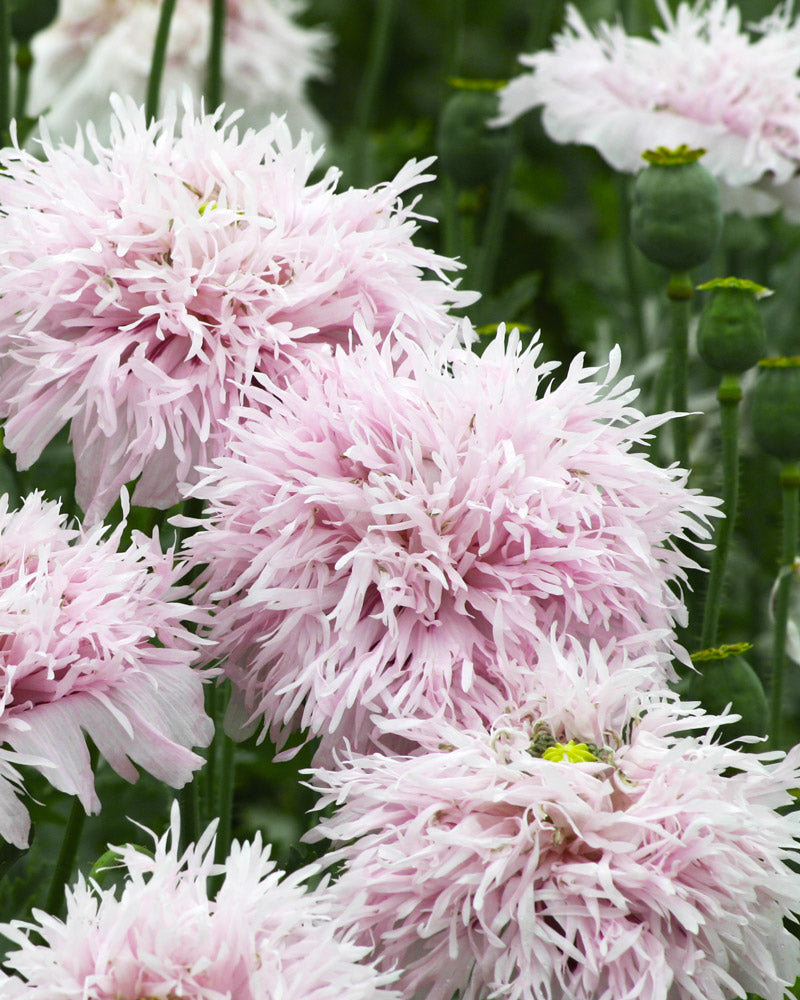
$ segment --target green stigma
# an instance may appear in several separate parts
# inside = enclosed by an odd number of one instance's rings
[[[590,750],[586,743],[576,743],[572,740],[565,744],[557,743],[545,750],[541,758],[550,761],[560,762],[565,760],[571,763],[586,762],[593,762],[599,760]]]
[[[697,663],[724,660],[730,657],[742,655],[753,648],[753,643],[741,642],[741,643],[727,644],[717,647],[705,649],[691,654],[690,658],[693,663]]]
[[[692,149],[685,143],[673,149],[661,146],[642,152],[642,158],[652,165],[663,166],[678,166],[690,164],[695,162],[706,153],[706,149]]]
[[[697,290],[710,291],[727,288],[749,292],[757,299],[763,298],[773,294],[772,290],[751,280],[731,276],[723,278],[716,278],[697,286]]]
[[[787,357],[772,357],[759,360],[758,365],[764,368],[795,368],[800,367],[800,356],[791,356]]]
[[[476,332],[481,336],[488,337],[496,335],[501,323],[491,323],[475,327]],[[520,323],[506,322],[507,329],[517,329],[521,334],[531,332],[533,328],[529,324]]]
[[[454,88],[460,90],[494,92],[499,91],[507,85],[508,80],[490,79],[475,79],[459,77],[450,77],[447,82]]]

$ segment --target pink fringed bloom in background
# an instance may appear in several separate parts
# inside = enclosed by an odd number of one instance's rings
[[[711,742],[715,721],[695,709],[645,697],[627,725],[618,728],[619,692],[562,668],[546,681],[571,693],[548,695],[497,721],[489,733],[442,726],[427,727],[427,751],[408,758],[342,753],[336,769],[314,772],[322,807],[336,803],[338,811],[311,835],[343,844],[327,858],[346,867],[335,887],[345,901],[362,886],[369,891],[355,924],[386,968],[402,967],[402,994],[444,1000],[502,996],[512,1000],[724,1000],[753,991],[765,1000],[781,1000],[800,972],[797,940],[782,922],[800,912],[800,875],[787,864],[798,862],[799,814],[775,810],[791,805],[800,776],[800,752],[754,755]],[[699,736],[675,735],[699,727]]]
[[[153,858],[130,846],[117,849],[126,877],[120,896],[81,880],[67,893],[67,915],[63,922],[38,910],[35,923],[16,922],[1,929],[19,947],[7,956],[5,965],[26,978],[3,974],[0,985],[2,1000],[30,1000],[59,997],[63,1000],[107,1000],[186,997],[205,1000],[395,1000],[396,994],[383,988],[394,976],[379,975],[364,958],[366,949],[347,940],[324,888],[308,893],[301,882],[314,871],[308,869],[286,876],[276,869],[258,835],[253,843],[235,844],[222,865],[213,864],[215,823],[181,855],[178,850],[178,812],[174,807],[170,831],[156,843]],[[214,899],[208,896],[208,878],[224,876]]]
[[[278,742],[297,726],[369,746],[371,711],[392,717],[446,713],[465,718],[493,718],[520,684],[527,689],[541,649],[549,649],[551,631],[626,646],[632,657],[647,649],[643,686],[664,679],[674,647],[671,627],[686,613],[671,584],[682,582],[690,560],[673,542],[704,535],[715,503],[686,488],[684,471],[653,466],[636,447],[665,417],[644,418],[631,404],[636,394],[629,378],[616,381],[620,355],[615,350],[606,371],[586,367],[578,357],[556,387],[550,382],[555,365],[537,363],[538,347],[522,353],[516,335],[491,343],[481,358],[452,346],[413,356],[413,375],[395,375],[387,348],[379,350],[364,330],[362,348],[317,360],[280,394],[268,417],[253,409],[242,413],[229,450],[192,492],[206,501],[207,519],[187,543],[191,563],[204,564],[199,599],[217,605],[210,634],[240,696],[239,722],[262,720]]]
[[[14,148],[3,153],[0,180],[0,415],[6,417],[5,443],[25,469],[57,431],[69,420],[77,468],[77,498],[89,522],[105,515],[126,482],[140,476],[132,502],[164,508],[179,500],[178,482],[192,478],[194,465],[207,463],[223,449],[222,421],[247,394],[251,381],[280,379],[291,359],[306,357],[323,343],[346,343],[355,312],[365,313],[376,336],[385,337],[393,326],[437,341],[445,336],[449,306],[470,304],[476,296],[456,291],[443,272],[460,266],[412,243],[418,215],[399,201],[403,192],[426,179],[424,163],[409,162],[392,182],[367,190],[336,191],[338,172],[332,169],[314,184],[308,179],[318,159],[306,136],[295,145],[282,122],[242,136],[212,116],[196,117],[188,100],[180,117],[174,106],[162,121],[147,128],[142,110],[118,100],[110,146],[101,146],[88,135],[92,159],[81,148],[44,146],[45,162]]]
[[[684,144],[708,149],[702,163],[721,181],[724,203],[747,213],[773,211],[783,203],[800,215],[800,185],[795,178],[800,164],[800,27],[787,3],[749,33],[741,26],[741,10],[723,0],[699,0],[691,5],[683,1],[674,15],[665,0],[655,0],[665,27],[653,29],[653,39],[628,36],[621,25],[602,23],[591,31],[575,7],[568,7],[566,28],[555,38],[553,50],[522,55],[519,60],[533,71],[511,81],[500,94],[500,123],[508,123],[534,107],[543,107],[543,126],[555,142],[593,145],[616,170],[632,172],[645,166],[640,153],[649,148]]]
[[[73,141],[77,126],[92,121],[100,136],[108,137],[110,120],[108,99],[112,91],[132,96],[138,103],[144,101],[160,7],[158,0],[60,0],[58,17],[51,26],[34,37],[29,113],[43,113],[50,135]],[[321,141],[326,128],[305,94],[308,81],[323,76],[330,40],[324,29],[302,27],[295,21],[306,5],[298,0],[227,0],[224,48],[226,104],[231,108],[243,108],[245,125],[259,127],[267,125],[271,113],[286,115],[291,130],[309,129]],[[176,5],[171,24],[162,89],[173,92],[188,84],[197,98],[202,95],[206,81],[211,5],[204,0],[181,0]]]
[[[0,667],[3,673],[0,706],[0,742],[35,763],[55,788],[78,796],[88,812],[99,809],[85,737],[89,736],[101,754],[121,776],[133,782],[138,777],[134,762],[173,787],[181,787],[204,761],[189,748],[209,744],[213,728],[203,709],[202,675],[196,670],[197,640],[184,625],[198,613],[181,602],[188,590],[175,586],[182,569],[152,540],[136,532],[129,548],[118,552],[122,525],[111,534],[101,527],[85,532],[69,526],[58,505],[33,494],[17,512],[8,510],[8,497],[0,497]],[[3,781],[0,836],[22,846],[28,835],[28,813]]]

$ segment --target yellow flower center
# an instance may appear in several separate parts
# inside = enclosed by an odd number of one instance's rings
[[[557,743],[544,751],[542,759],[551,761],[560,762],[565,760],[572,763],[597,761],[598,759],[590,750],[586,743],[576,743],[571,739],[567,744]]]

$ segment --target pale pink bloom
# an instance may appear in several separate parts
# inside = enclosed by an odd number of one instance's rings
[[[0,498],[0,743],[38,767],[55,788],[78,796],[87,812],[99,809],[86,741],[87,735],[114,770],[129,781],[137,780],[136,764],[173,787],[181,787],[204,762],[190,747],[209,745],[214,729],[203,708],[202,675],[196,668],[198,642],[184,623],[199,618],[195,610],[181,602],[189,588],[176,586],[183,568],[152,539],[135,532],[130,547],[119,551],[122,524],[111,534],[102,526],[86,531],[71,527],[57,505],[33,493],[18,511],[9,511],[7,495]],[[27,839],[29,821],[26,809],[14,800],[5,776],[0,781],[0,836],[21,846]]]
[[[105,141],[110,131],[109,97],[114,91],[144,102],[161,2],[157,0],[60,0],[58,17],[47,29],[36,35],[32,43],[34,59],[28,105],[29,114],[43,114],[50,135],[72,141],[78,124],[84,126],[91,120]],[[292,130],[309,129],[322,141],[326,127],[306,96],[307,82],[323,77],[331,39],[324,29],[301,27],[296,20],[307,4],[301,0],[227,0],[223,58],[226,106],[243,109],[246,126],[263,127],[273,114],[285,115]],[[162,88],[164,94],[188,85],[197,99],[203,94],[207,74],[211,4],[205,0],[181,0],[176,5],[171,24]]]
[[[26,978],[3,974],[0,984],[2,1000],[53,1000],[119,1000],[189,998],[193,1000],[395,1000],[397,994],[381,988],[394,977],[379,974],[363,958],[367,949],[348,940],[325,886],[311,892],[301,883],[315,871],[309,868],[287,876],[277,870],[258,834],[253,842],[235,843],[223,864],[214,864],[216,820],[196,842],[179,854],[179,812],[173,807],[170,831],[156,842],[152,859],[131,845],[116,849],[126,877],[118,899],[113,889],[103,889],[81,878],[67,893],[67,914],[64,921],[35,910],[35,922],[3,925],[2,932],[20,947],[8,955],[4,964]],[[213,899],[208,896],[208,878],[222,875],[222,883]]]
[[[472,1000],[494,995],[514,1000],[726,1000],[752,991],[767,1000],[781,1000],[800,972],[800,947],[783,920],[800,914],[800,876],[797,871],[800,814],[791,808],[800,777],[800,748],[788,755],[745,753],[711,741],[719,719],[705,719],[698,709],[644,697],[627,726],[611,728],[604,686],[591,692],[584,684],[584,694],[561,706],[537,704],[499,720],[489,733],[439,725],[427,734],[428,750],[409,757],[341,755],[336,769],[315,772],[314,785],[322,794],[320,809],[335,803],[339,811],[319,825],[312,838],[330,837],[339,847],[327,856],[330,864],[346,863],[336,887],[344,902],[364,886],[368,893],[354,924],[384,967],[404,969],[399,985],[406,997]]]
[[[217,605],[210,634],[239,695],[238,723],[262,721],[278,742],[298,726],[315,735],[338,732],[362,747],[370,744],[372,712],[390,717],[466,713],[465,718],[492,718],[530,675],[554,628],[586,643],[621,644],[633,658],[647,652],[642,685],[664,680],[675,645],[671,630],[686,612],[672,585],[682,583],[691,559],[673,543],[708,534],[707,520],[715,503],[687,488],[684,470],[657,468],[640,450],[641,441],[666,417],[643,417],[633,406],[631,378],[618,380],[619,352],[614,350],[607,369],[588,368],[578,356],[557,385],[552,380],[556,365],[538,363],[539,344],[522,353],[516,333],[491,343],[481,359],[466,349],[443,348],[416,356],[409,374],[395,374],[387,349],[379,350],[365,331],[361,348],[319,359],[280,395],[268,418],[254,409],[240,412],[229,454],[219,458],[193,493],[206,502],[207,518],[187,543],[191,562],[204,565],[200,600]]]
[[[197,117],[187,96],[182,116],[173,105],[162,121],[147,127],[141,109],[117,99],[110,146],[101,145],[87,132],[93,160],[81,148],[44,146],[44,163],[22,150],[6,150],[0,161],[0,415],[6,417],[5,443],[25,469],[60,428],[69,420],[77,467],[77,499],[90,522],[102,516],[117,498],[121,486],[139,476],[133,503],[165,508],[179,500],[178,482],[192,479],[194,465],[206,464],[224,448],[222,423],[256,378],[267,384],[282,377],[290,362],[319,350],[320,343],[346,343],[357,311],[367,316],[376,337],[386,337],[393,327],[437,341],[449,330],[448,307],[472,302],[476,296],[457,291],[443,273],[460,265],[412,243],[419,215],[400,198],[407,189],[431,178],[423,172],[430,162],[409,162],[391,182],[366,190],[336,191],[339,175],[333,168],[315,183],[308,179],[318,159],[306,135],[296,144],[282,121],[239,137],[236,128],[211,116]]]
[[[602,22],[591,30],[575,7],[568,6],[566,28],[554,38],[553,50],[519,56],[521,62],[532,71],[512,80],[500,93],[500,123],[506,124],[535,107],[543,107],[543,127],[555,142],[592,145],[617,171],[634,172],[645,166],[640,154],[650,147],[687,145],[708,150],[702,162],[720,181],[726,207],[750,213],[774,211],[781,203],[800,205],[800,185],[794,179],[800,165],[800,23],[793,19],[790,4],[781,4],[771,16],[749,31],[743,29],[739,7],[724,0],[681,2],[673,15],[666,0],[655,0],[664,25],[653,29],[652,38],[628,36],[620,24]]]

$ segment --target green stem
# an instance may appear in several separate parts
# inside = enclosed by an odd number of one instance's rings
[[[558,23],[562,20],[561,14],[562,0],[539,0],[536,4],[530,6],[530,19],[526,40],[520,51],[527,52],[535,52],[547,46],[557,10],[559,14]]]
[[[497,260],[501,246],[511,177],[511,170],[515,146],[512,129],[500,169],[494,178],[487,212],[483,228],[481,249],[476,270],[475,288],[487,297],[491,291]]]
[[[640,21],[637,0],[622,0],[621,5],[621,17],[626,33],[630,35],[639,33],[640,27]],[[730,272],[734,274],[739,272]]]
[[[444,174],[440,179],[443,209],[442,218],[443,252],[445,256],[455,258],[459,252],[459,225],[457,209],[457,190],[451,178]]]
[[[448,78],[458,75],[464,36],[464,0],[449,0],[446,33],[445,37],[449,39],[450,43],[448,50],[443,84],[447,87]]]
[[[226,0],[211,0],[211,26],[209,46],[207,83],[205,93],[207,104],[207,111],[213,112],[223,103],[223,54],[226,8]]]
[[[14,114],[18,124],[22,122],[26,114],[30,75],[33,64],[32,50],[27,42],[20,42],[17,46],[15,55],[16,73],[16,80]]]
[[[727,375],[722,378],[718,393],[720,409],[723,479],[723,508],[724,518],[719,521],[716,530],[715,547],[709,579],[702,629],[701,648],[706,649],[716,646],[723,585],[729,549],[737,515],[739,467],[738,452],[738,409],[742,394],[737,375]]]
[[[147,86],[145,102],[145,118],[148,123],[152,122],[158,115],[159,111],[161,86],[166,58],[167,47],[171,22],[177,0],[162,0]]]
[[[10,22],[11,10],[11,0],[0,0],[0,144],[5,145],[10,141],[11,91],[11,48],[12,42]]]
[[[214,725],[215,736],[211,744],[206,751],[206,763],[202,769],[203,787],[203,799],[208,808],[207,813],[202,817],[206,825],[213,817],[213,811],[216,805],[214,797],[215,791],[215,778],[217,762],[217,733],[221,731],[221,714],[223,699],[222,690],[217,683],[213,682],[206,687],[206,710]]]
[[[395,12],[396,0],[375,0],[375,17],[368,49],[368,59],[364,78],[359,92],[355,115],[355,137],[351,172],[355,186],[362,186],[368,174],[369,150],[368,130],[372,122],[378,89],[384,70]]]
[[[224,860],[228,853],[231,841],[233,797],[235,778],[235,743],[224,731],[224,718],[230,696],[230,684],[226,683],[225,689],[217,691],[216,698],[217,711],[215,746],[218,751],[214,793],[215,813],[220,819],[217,841],[218,860]]]
[[[200,776],[195,774],[192,781],[183,787],[178,794],[181,816],[181,851],[185,850],[190,843],[196,843],[202,829],[200,795]]]
[[[626,175],[618,175],[618,195],[620,226],[620,237],[623,271],[627,287],[628,302],[633,321],[636,356],[640,358],[645,356],[647,349],[641,287],[630,232],[630,221],[631,203],[629,186],[631,181]]]
[[[86,812],[76,796],[72,802],[60,849],[49,888],[44,908],[48,914],[57,916],[63,913],[65,888],[72,875],[86,817]],[[96,748],[92,747],[90,753],[90,764],[93,773],[96,767],[98,756]]]
[[[670,303],[670,354],[671,404],[673,409],[680,413],[686,413],[688,408],[688,381],[687,377],[688,357],[688,332],[693,288],[689,273],[677,272],[671,275],[667,293]],[[672,421],[675,458],[682,468],[688,469],[689,440],[687,418],[682,417]]]
[[[783,526],[780,577],[776,593],[772,656],[772,675],[770,701],[770,743],[772,748],[782,749],[782,703],[788,615],[792,581],[792,567],[797,553],[798,535],[798,499],[800,495],[800,466],[788,462],[782,469],[780,478],[782,494]]]

